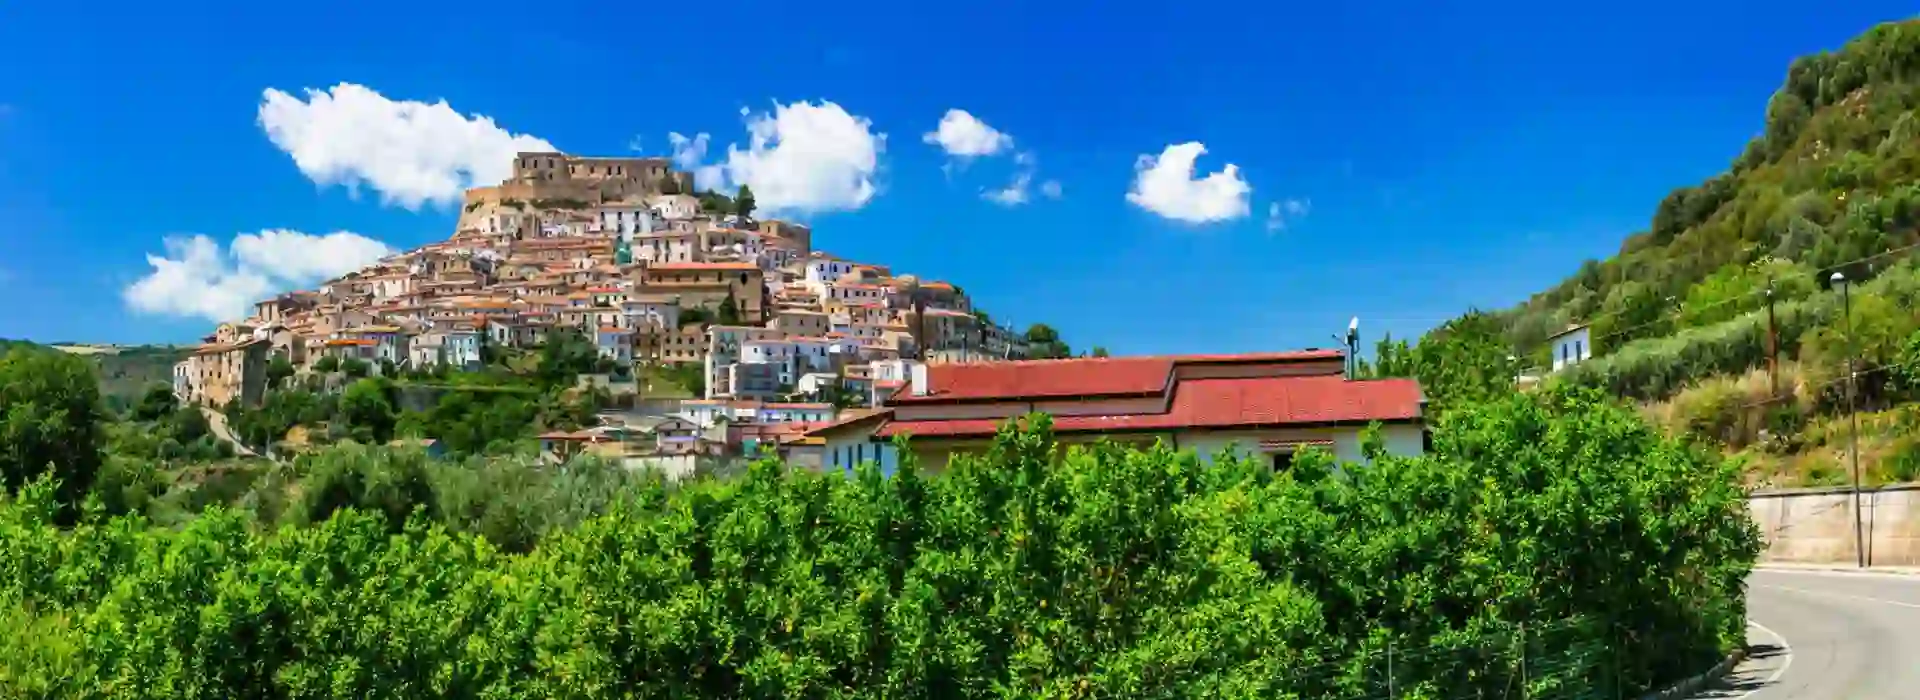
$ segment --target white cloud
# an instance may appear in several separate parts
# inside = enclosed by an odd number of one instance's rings
[[[265,89],[256,120],[274,145],[291,156],[302,173],[322,186],[342,185],[357,193],[362,184],[379,192],[383,202],[415,210],[427,204],[450,205],[460,201],[464,189],[497,183],[511,174],[513,156],[519,152],[557,150],[549,141],[528,135],[511,133],[483,115],[464,116],[444,102],[394,101],[369,88],[343,82],[327,90],[305,89],[305,100],[273,88]]]
[[[776,104],[773,112],[755,114],[743,109],[750,138],[747,148],[730,145],[724,158],[712,165],[703,165],[708,142],[706,133],[690,137],[673,133],[673,158],[679,167],[693,171],[698,187],[725,190],[744,184],[752,188],[759,211],[805,213],[858,210],[878,194],[879,156],[884,152],[886,134],[874,132],[868,119],[853,115],[837,104],[826,100],[817,104],[803,101],[784,105]]]
[[[964,110],[949,109],[939,123],[935,131],[923,134],[924,143],[940,146],[947,155],[963,159],[995,155],[1013,146],[1013,137],[993,128]]]
[[[1013,181],[1004,188],[983,192],[983,198],[1004,206],[1018,206],[1032,201],[1029,189],[1038,169],[1037,157],[1031,151],[1023,151],[1015,154],[1013,159],[1017,167],[1017,171]],[[1040,185],[1041,194],[1050,199],[1059,199],[1061,195],[1061,184],[1056,180],[1047,180]]]
[[[1195,179],[1195,162],[1207,150],[1199,141],[1168,145],[1159,156],[1141,155],[1136,162],[1134,183],[1127,195],[1127,200],[1162,217],[1190,223],[1208,223],[1242,218],[1248,215],[1251,188],[1241,176],[1236,165],[1229,163],[1222,170]]]
[[[1293,222],[1307,215],[1311,209],[1310,201],[1302,199],[1288,199],[1269,203],[1267,217],[1265,226],[1267,231],[1274,232],[1282,231]]]
[[[1030,198],[1028,191],[1032,176],[1030,172],[1023,172],[1018,174],[1013,182],[1003,189],[987,191],[982,196],[988,200],[1004,206],[1016,206],[1029,202]]]
[[[679,169],[693,173],[696,188],[706,190],[725,190],[727,185],[724,168],[719,165],[703,165],[710,144],[710,134],[700,133],[690,138],[675,131],[669,134],[671,149],[671,159]]]
[[[123,290],[123,299],[134,311],[151,314],[204,318],[215,322],[246,317],[252,304],[281,291],[310,284],[360,268],[395,252],[380,242],[344,230],[318,236],[289,230],[272,229],[236,236],[226,252],[207,235],[166,238],[164,254],[146,256],[153,270]]]

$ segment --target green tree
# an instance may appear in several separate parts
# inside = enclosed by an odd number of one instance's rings
[[[750,188],[743,182],[739,187],[733,200],[734,212],[743,218],[750,218],[756,207],[755,198]]]
[[[594,344],[578,331],[570,329],[552,329],[540,346],[536,377],[544,387],[569,386],[575,382],[578,375],[593,373],[600,356]]]
[[[1443,415],[1449,409],[1493,401],[1514,393],[1522,363],[1514,356],[1498,316],[1475,310],[1434,329],[1414,345],[1387,336],[1377,343],[1374,360],[1361,362],[1357,375],[1364,377],[1411,377],[1419,380],[1433,415]]]
[[[1814,270],[1786,260],[1768,257],[1750,264],[1733,264],[1720,269],[1689,289],[1680,309],[1681,326],[1692,327],[1720,323],[1746,313],[1765,308],[1768,288],[1773,289],[1773,299],[1776,304],[1806,297],[1817,290]]]
[[[1044,323],[1037,323],[1030,326],[1024,335],[1028,345],[1028,356],[1033,359],[1059,359],[1072,357],[1071,347],[1063,341],[1057,330]]]
[[[740,325],[741,317],[738,305],[730,291],[718,306],[717,317],[719,325]]]
[[[1105,358],[1111,356],[1107,349],[1102,346],[1095,346],[1091,352],[1091,356],[1095,358]]]
[[[313,370],[319,373],[330,373],[340,370],[340,359],[336,356],[329,355],[320,358],[313,363]]]
[[[383,443],[392,439],[397,417],[382,380],[372,379],[362,379],[349,385],[342,393],[339,400],[339,417],[355,439],[364,443]]]
[[[169,416],[179,408],[178,400],[170,386],[162,382],[149,385],[132,411],[132,418],[137,421],[146,422],[156,421]]]
[[[1894,364],[1891,368],[1892,378],[1892,387],[1897,391],[1901,392],[1906,400],[1913,401],[1920,400],[1920,331],[1916,331],[1906,339]]]
[[[53,495],[63,508],[71,509],[87,494],[101,465],[104,440],[100,425],[105,417],[92,364],[84,358],[65,353],[16,348],[0,353],[0,448],[0,478],[9,493],[45,474],[59,480]]]
[[[266,369],[267,387],[272,388],[283,388],[287,380],[295,374],[295,368],[289,358],[283,354],[275,353],[270,358]]]

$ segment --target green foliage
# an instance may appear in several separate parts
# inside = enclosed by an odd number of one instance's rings
[[[354,508],[382,515],[392,530],[398,531],[418,508],[430,519],[434,516],[435,501],[425,454],[416,450],[380,451],[357,445],[347,445],[298,458],[296,470],[303,475],[300,488],[294,491],[294,500],[283,516],[292,524],[309,525],[326,521],[343,508]]]
[[[704,367],[698,363],[670,363],[660,368],[657,373],[661,376],[682,388],[691,396],[697,397],[705,395],[705,382],[706,378]]]
[[[958,457],[940,478],[925,478],[908,460],[891,479],[866,466],[850,478],[758,463],[737,481],[699,481],[676,488],[587,461],[549,469],[441,463],[391,451],[345,446],[273,472],[291,498],[276,519],[308,526],[257,529],[243,511],[213,508],[176,528],[94,514],[69,530],[51,524],[55,500],[43,481],[0,506],[0,611],[17,634],[0,651],[0,694],[176,698],[351,697],[1346,697],[1377,695],[1390,681],[1404,697],[1495,697],[1525,679],[1536,697],[1573,686],[1624,695],[1695,671],[1741,635],[1741,587],[1758,542],[1728,468],[1652,431],[1631,413],[1586,393],[1503,398],[1449,412],[1437,455],[1334,468],[1323,454],[1305,457],[1287,474],[1226,454],[1213,464],[1167,449],[1056,446],[1043,416],[1002,432],[983,455]]]
[[[1722,268],[1689,289],[1680,309],[1679,324],[1683,327],[1695,327],[1720,323],[1744,314],[1765,308],[1770,288],[1774,302],[1794,301],[1813,294],[1818,288],[1815,271],[1787,260],[1768,257],[1750,264],[1733,264]]]
[[[716,314],[717,322],[723,325],[739,325],[741,321],[739,306],[730,292],[720,303]]]
[[[391,439],[398,417],[388,393],[388,387],[381,380],[363,379],[347,386],[339,398],[338,415],[344,426],[355,440],[365,443],[383,443]]]
[[[403,415],[397,433],[407,435],[437,438],[450,454],[464,455],[510,450],[514,442],[532,435],[537,415],[536,407],[526,396],[507,392],[490,392],[456,388],[442,394],[431,410],[426,412],[409,412]]]
[[[540,347],[534,377],[542,386],[550,387],[571,385],[579,374],[593,373],[600,356],[592,341],[577,331],[569,329],[554,329],[548,333],[544,343]]]
[[[733,200],[724,194],[710,191],[703,191],[695,193],[702,211],[712,216],[718,217],[733,213],[735,209]]]
[[[318,373],[331,373],[340,369],[340,362],[338,357],[329,355],[322,357],[315,361],[311,368]]]
[[[238,439],[258,450],[266,450],[286,437],[295,426],[304,425],[312,426],[333,418],[338,408],[338,403],[334,397],[300,389],[279,389],[266,392],[259,407],[243,408],[228,413],[229,427]]]
[[[179,408],[179,403],[170,386],[161,382],[150,385],[133,408],[130,418],[137,421],[155,421],[171,414]]]
[[[1071,346],[1064,341],[1056,329],[1044,323],[1037,323],[1030,326],[1024,335],[1028,345],[1028,357],[1032,359],[1060,359],[1073,357]]]
[[[1682,330],[1669,336],[1639,341],[1611,350],[1553,375],[1556,382],[1601,388],[1614,395],[1641,400],[1655,400],[1673,396],[1689,384],[1717,374],[1733,374],[1766,365],[1769,321],[1766,310],[1756,310],[1718,324]],[[1842,318],[1843,299],[1837,291],[1826,291],[1798,300],[1777,303],[1774,316],[1780,358],[1797,357],[1809,332]],[[1853,304],[1885,308],[1880,302],[1865,300],[1876,297],[1894,307],[1911,309],[1920,304],[1920,266],[1905,262],[1852,289]],[[1815,359],[1829,363],[1833,357],[1824,353]]]
[[[1890,383],[1892,388],[1916,400],[1920,400],[1920,331],[1916,331],[1906,339],[1895,361],[1890,368]]]
[[[733,200],[735,213],[744,218],[751,216],[756,207],[755,198],[750,188],[744,182],[739,187]]]
[[[93,366],[85,359],[64,353],[14,348],[0,353],[0,448],[0,486],[10,492],[45,474],[58,479],[57,499],[69,516],[90,488],[102,461],[103,436],[99,427],[105,417]]]
[[[266,370],[266,387],[271,388],[278,388],[283,387],[286,381],[295,374],[296,369],[288,357],[283,354],[275,353],[269,360]]]
[[[1920,329],[1920,317],[1916,317],[1912,307],[1904,307],[1882,295],[1862,294],[1848,301],[1851,313],[1841,313],[1821,325],[1807,331],[1800,345],[1800,358],[1803,364],[1812,364],[1824,367],[1844,367],[1850,356],[1862,367],[1876,367],[1896,361],[1910,336]]]
[[[703,325],[715,322],[713,314],[704,308],[696,307],[689,307],[681,310],[678,316],[678,325],[682,328],[694,325]]]
[[[1386,337],[1377,343],[1374,360],[1362,361],[1356,374],[1361,377],[1412,377],[1418,379],[1427,398],[1431,412],[1437,415],[1454,408],[1494,400],[1512,393],[1520,369],[1497,318],[1475,310],[1432,331],[1416,345]]]

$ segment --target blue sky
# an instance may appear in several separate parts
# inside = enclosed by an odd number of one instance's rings
[[[404,194],[447,189],[408,175],[444,173],[523,134],[587,155],[670,154],[669,133],[711,134],[702,165],[739,165],[722,176],[779,179],[822,250],[960,284],[999,319],[1055,324],[1077,346],[1105,345],[1117,354],[1251,351],[1325,345],[1356,314],[1367,336],[1416,333],[1471,306],[1504,307],[1557,280],[1642,227],[1665,192],[1719,172],[1761,126],[1764,105],[1794,56],[1829,48],[1910,7],[1860,0],[1820,7],[1805,3],[1504,3],[1444,12],[1427,3],[977,3],[922,8],[916,3],[657,5],[621,3],[351,3],[349,7],[195,2],[165,4],[14,3],[0,12],[0,292],[13,302],[0,315],[0,337],[107,342],[188,342],[213,326],[187,297],[236,280],[275,286],[307,281],[364,237],[399,249],[449,237],[457,207],[406,201]],[[1191,188],[1183,176],[1130,200],[1142,158],[1183,143],[1205,144],[1194,178],[1233,166],[1247,190]],[[961,163],[924,138],[954,108],[1012,138],[995,154]],[[128,291],[156,271],[148,256],[182,255],[164,242],[206,236],[215,268]],[[404,101],[444,101],[458,114],[492,120],[468,129],[391,127]],[[846,124],[861,124],[880,146],[872,167],[805,160],[843,145]],[[308,92],[348,84],[378,95],[373,109],[312,109]],[[749,121],[784,130],[785,156],[751,151]],[[266,89],[282,90],[296,107],[273,118],[285,144],[270,137],[261,108]],[[1026,203],[1011,207],[982,197],[1031,171]],[[317,184],[327,173],[357,175],[359,186]],[[803,130],[802,115],[842,119]],[[306,169],[280,146],[306,148]],[[1286,215],[1276,231],[1267,214],[1278,203]]]

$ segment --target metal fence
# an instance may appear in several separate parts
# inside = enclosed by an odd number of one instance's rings
[[[1702,670],[1718,661],[1720,654],[1691,642],[1700,636],[1635,634],[1578,619],[1539,625],[1517,625],[1469,634],[1448,635],[1417,647],[1386,643],[1343,659],[1299,666],[1284,673],[1278,698],[1294,700],[1628,700]]]

